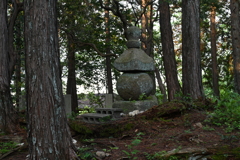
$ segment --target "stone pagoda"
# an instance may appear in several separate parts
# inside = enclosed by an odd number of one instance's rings
[[[123,112],[126,113],[130,112],[134,110],[145,111],[153,106],[158,104],[157,99],[150,95],[154,89],[154,83],[152,79],[149,74],[149,72],[153,72],[155,70],[154,59],[149,56],[141,49],[140,50],[141,43],[139,40],[141,36],[141,30],[137,27],[133,26],[127,29],[127,39],[128,37],[127,45],[128,49],[121,54],[114,62],[114,67],[119,71],[124,73],[118,78],[116,86],[119,96],[124,100],[120,101],[113,102],[113,108],[119,108],[123,109]]]

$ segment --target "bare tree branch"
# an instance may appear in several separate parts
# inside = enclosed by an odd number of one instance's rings
[[[76,39],[78,38],[74,38],[76,37],[71,33],[64,29],[62,29],[66,34],[70,36],[73,41],[73,43],[77,44],[79,46],[83,46],[87,45],[92,47],[97,53],[99,55],[102,57],[104,57],[113,56],[117,58],[117,55],[115,54],[105,54],[100,51],[99,50],[96,46],[96,45],[92,43],[88,43],[80,42]]]
[[[111,11],[115,16],[119,17],[123,24],[124,34],[125,38],[127,38],[126,33],[126,31],[128,27],[128,23],[125,15],[121,13],[118,0],[113,0],[115,8],[111,7],[108,7],[103,5],[103,1],[101,0],[100,0],[100,4],[101,8],[105,9],[106,10]]]
[[[113,0],[113,6],[115,7],[110,7],[104,6],[103,1],[101,0],[99,0],[101,8],[105,9],[106,10],[111,11],[115,16],[119,17],[122,23],[123,23],[124,35],[127,40],[127,36],[126,31],[129,25],[130,27],[130,24],[128,24],[126,16],[120,11],[120,4],[118,0]],[[136,26],[141,18],[146,12],[148,6],[153,4],[155,0],[149,1],[144,5],[146,6],[143,6],[140,0],[135,2],[143,8],[143,10],[138,17],[137,13],[134,8],[133,3],[129,2],[131,4],[135,17],[136,18],[135,23],[134,25]]]
[[[81,43],[78,45],[82,46],[85,45],[89,45],[90,46],[102,57],[112,56],[117,57],[117,55],[113,54],[104,54],[98,50],[98,49],[95,44],[91,43]]]

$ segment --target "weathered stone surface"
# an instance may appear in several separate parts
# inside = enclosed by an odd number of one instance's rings
[[[145,96],[149,96],[154,86],[153,82],[150,76],[146,73],[124,73],[124,74],[120,76],[117,82],[117,90],[119,95],[125,100],[137,100],[144,94]]]
[[[149,100],[133,101],[117,101],[113,103],[113,108],[121,108],[123,111],[123,113],[128,114],[128,113],[133,111],[135,110],[144,111],[153,107],[154,106],[158,105],[157,99],[151,99]]]
[[[127,31],[127,36],[128,40],[127,44],[126,44],[128,48],[140,48],[141,44],[141,42],[139,40],[141,36],[141,31],[138,27],[132,26],[133,27],[129,27]]]
[[[125,51],[115,60],[114,64],[113,64],[116,69],[123,72],[126,71],[154,71],[155,69],[154,62],[153,58],[149,57],[143,50],[135,48],[132,48]]]
[[[110,120],[111,118],[112,120],[112,115],[110,114],[104,114],[92,113],[89,113],[81,115],[83,121],[85,121],[87,123],[93,123],[98,124],[103,123]]]
[[[123,112],[122,109],[118,108],[96,108],[95,111],[96,109],[96,113],[101,114],[108,114],[112,115],[113,118],[120,118],[121,117],[120,114],[121,113]]]

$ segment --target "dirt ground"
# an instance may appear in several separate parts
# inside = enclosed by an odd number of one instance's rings
[[[224,128],[213,125],[205,120],[211,118],[207,113],[212,111],[210,102],[204,101],[199,105],[194,107],[190,105],[177,102],[166,103],[159,106],[155,106],[141,114],[133,117],[125,117],[118,120],[98,125],[85,123],[79,120],[69,120],[73,138],[77,141],[77,146],[80,147],[79,154],[81,159],[85,159],[120,160],[134,159],[143,160],[165,159],[174,160],[180,159],[185,160],[209,159],[210,160],[236,160],[240,159],[240,134],[238,129],[230,133],[227,133]],[[11,153],[6,157],[2,158],[5,160],[25,160],[27,155],[27,146]],[[205,105],[205,109],[201,108]]]

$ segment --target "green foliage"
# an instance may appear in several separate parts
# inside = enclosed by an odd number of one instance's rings
[[[188,109],[192,108],[196,108],[197,107],[193,99],[192,99],[190,94],[185,95],[181,92],[179,92],[175,94],[176,99],[179,99],[176,101],[182,102],[184,105],[185,103],[185,105]]]
[[[5,135],[7,134],[3,132],[0,132],[0,136]]]
[[[73,113],[71,114],[67,114],[67,118],[72,120],[76,120],[75,119],[78,114],[77,113]]]
[[[79,110],[79,115],[89,113],[95,113],[95,111],[96,113],[95,108],[87,106],[86,105],[83,109]]]
[[[138,158],[134,156],[140,151],[133,149],[133,147],[138,145],[142,142],[141,137],[141,136],[145,134],[141,132],[139,132],[134,138],[134,139],[131,143],[131,144],[125,146],[128,148],[128,151],[124,150],[121,151],[126,154],[129,159],[136,159]]]
[[[58,9],[60,33],[60,50],[62,58],[61,59],[63,67],[63,75],[66,76],[67,72],[67,54],[69,50],[70,44],[75,54],[76,72],[76,79],[77,85],[81,85],[88,89],[95,90],[100,90],[100,84],[105,84],[105,72],[106,64],[105,57],[102,57],[99,53],[105,54],[108,50],[112,53],[118,55],[124,51],[125,47],[125,41],[126,41],[123,37],[122,27],[121,23],[117,17],[110,14],[109,22],[109,26],[106,26],[104,16],[104,10],[100,6],[99,1],[93,0],[89,1],[81,0],[60,0],[58,4]],[[118,77],[119,73],[113,68],[113,79]],[[106,27],[108,27],[111,34],[106,34]],[[106,41],[107,36],[111,40],[107,43]],[[95,46],[99,52],[94,49]],[[115,60],[111,57],[111,61]]]
[[[91,152],[92,148],[86,147],[81,147],[83,148],[79,148],[78,153],[78,157],[82,160],[96,160],[96,159],[93,153]]]
[[[232,48],[231,36],[231,25],[229,20],[230,18],[229,1],[207,0],[201,0],[200,10],[200,14],[201,40],[201,65],[203,72],[203,85],[206,87],[213,88],[212,79],[212,66],[211,43],[211,39],[210,32],[211,34],[210,19],[210,11],[214,8],[216,12],[216,28],[217,34],[216,32],[217,60],[217,64],[219,75],[218,73],[219,79],[219,84],[220,88],[226,86],[231,86],[232,89],[233,87],[232,83],[233,79],[232,54]]]
[[[163,102],[163,98],[164,96],[159,89],[157,89],[155,94],[156,98],[157,96],[158,104],[162,104]]]
[[[133,156],[135,155],[140,151],[136,150],[132,150],[129,152],[125,150],[122,150],[122,152],[126,154],[128,158],[132,159],[133,159],[133,160],[138,158]]]
[[[100,122],[107,122],[111,120],[112,118],[112,116],[107,116],[102,118],[101,117]]]
[[[104,108],[103,101],[104,100],[102,100],[100,95],[97,95],[92,92],[87,93],[89,94],[82,94],[78,95],[79,100],[80,99],[84,99],[89,100],[90,104],[90,106],[87,106],[87,105],[83,108],[79,109],[79,113],[80,115],[82,114],[89,113],[93,113],[97,112],[95,110],[95,108]]]
[[[218,133],[221,137],[221,138],[223,141],[227,141],[227,142],[231,143],[235,141],[239,141],[239,136],[228,134],[225,135]]]
[[[89,100],[91,105],[96,104],[97,104],[97,107],[104,108],[103,103],[103,101],[100,96],[95,95],[93,92],[89,92],[91,93],[88,93],[87,97]]]
[[[219,101],[215,107],[214,112],[210,113],[210,117],[212,117],[206,121],[208,121],[218,126],[222,126],[226,127],[226,131],[229,132],[233,131],[235,129],[240,129],[240,95],[232,91],[230,91],[226,89],[227,90],[221,90],[221,99],[216,100]]]
[[[105,152],[111,152],[113,150],[118,150],[120,148],[118,147],[108,147],[111,149],[101,149]]]
[[[191,129],[187,130],[184,130],[185,133],[192,133]]]
[[[208,131],[212,131],[216,130],[208,125],[205,126],[204,125],[202,129]]]
[[[143,100],[147,99],[147,97],[145,93],[143,93],[139,96],[139,100]]]
[[[179,160],[177,156],[172,155],[172,156],[167,157],[163,156],[168,152],[164,151],[159,151],[161,152],[157,152],[153,154],[145,153],[147,152],[144,153],[146,158],[148,159],[146,160]]]
[[[15,148],[16,148],[17,144],[18,143],[14,142],[10,141],[11,142],[0,142],[0,154],[4,154],[10,151]]]
[[[162,151],[158,152],[153,153],[155,154],[150,154],[146,152],[144,153],[147,159],[150,160],[180,160],[183,158],[179,158],[176,156],[175,155],[167,156],[167,152],[165,151]],[[176,154],[181,148],[181,146],[179,146],[175,151]],[[186,159],[185,157],[184,159]]]
[[[86,95],[83,93],[81,93],[77,95],[78,99],[85,99]]]

